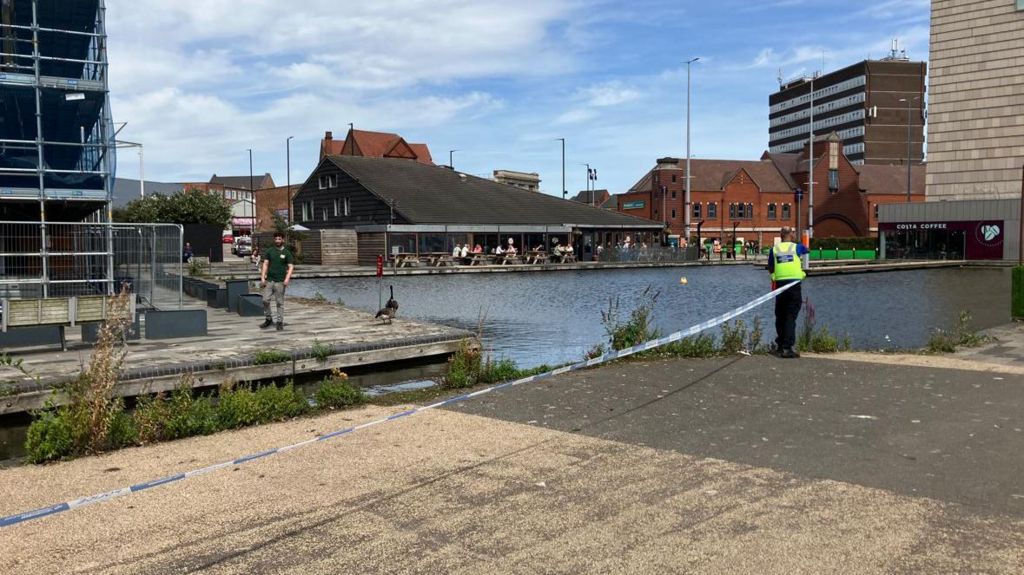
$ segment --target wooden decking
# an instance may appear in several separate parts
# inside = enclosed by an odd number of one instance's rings
[[[117,394],[128,396],[172,389],[179,386],[184,372],[192,372],[195,386],[209,386],[231,381],[251,381],[286,377],[360,365],[384,364],[407,359],[451,354],[462,339],[474,337],[464,330],[403,319],[400,312],[392,324],[383,324],[368,314],[330,303],[287,298],[284,331],[260,330],[261,317],[242,317],[221,309],[208,309],[193,300],[186,303],[196,309],[207,309],[209,336],[156,341],[144,340],[130,342]],[[61,403],[62,395],[52,393],[55,387],[77,376],[89,361],[92,348],[84,344],[73,330],[69,330],[69,351],[44,350],[13,353],[28,374],[10,366],[0,366],[0,414],[26,411],[41,407],[49,398]],[[272,350],[283,352],[292,359],[281,363],[261,364],[255,354]],[[329,357],[320,359],[328,349]]]

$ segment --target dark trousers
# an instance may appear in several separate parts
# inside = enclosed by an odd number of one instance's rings
[[[796,322],[802,303],[801,285],[798,284],[775,297],[775,321],[777,337],[776,344],[780,350],[794,348],[796,343]],[[784,280],[777,282],[777,288],[793,281]]]

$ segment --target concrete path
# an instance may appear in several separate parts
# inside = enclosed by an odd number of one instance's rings
[[[722,359],[628,362],[489,394],[444,411],[431,411],[274,457],[0,531],[0,573],[25,573],[926,573],[955,572],[1018,573],[1024,571],[1024,381],[1022,374],[806,358],[739,357]],[[0,514],[21,511],[286,444],[402,409],[370,408],[143,448],[54,465],[0,470]]]

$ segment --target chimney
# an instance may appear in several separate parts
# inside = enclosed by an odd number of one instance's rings
[[[333,135],[332,131],[326,131],[325,134],[325,140],[327,140],[329,141],[333,140]]]

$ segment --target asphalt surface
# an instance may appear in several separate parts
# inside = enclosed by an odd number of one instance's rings
[[[1024,379],[1021,375],[814,359],[789,360],[740,356],[722,360],[633,362],[568,376],[555,381],[491,394],[475,401],[455,405],[457,411],[653,448],[778,470],[806,477],[828,479],[961,504],[982,511],[1024,518]]]
[[[627,362],[488,394],[446,411],[434,410],[273,457],[89,507],[0,530],[0,573],[851,573],[1024,572],[1024,416],[1024,375],[804,358],[741,357],[724,359]],[[0,514],[14,513],[287,444],[404,409],[369,408],[141,448],[49,466],[0,470]]]

